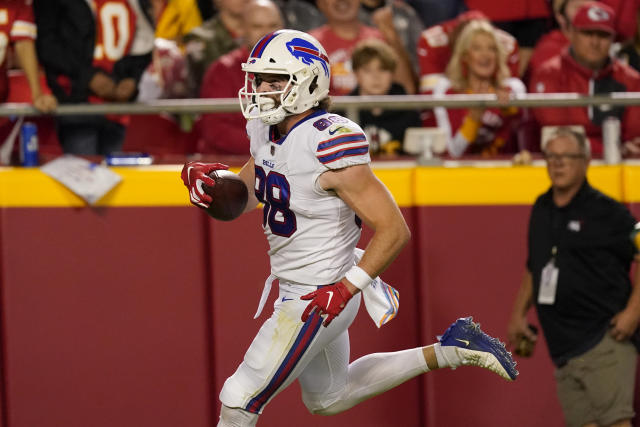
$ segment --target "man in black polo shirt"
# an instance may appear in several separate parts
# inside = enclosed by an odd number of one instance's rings
[[[527,325],[526,313],[534,303],[556,370],[557,392],[568,426],[630,426],[633,415],[633,395],[637,356],[635,348],[629,340],[637,329],[640,319],[640,268],[636,272],[633,287],[629,276],[632,260],[640,261],[638,253],[638,225],[625,206],[590,186],[585,178],[590,158],[589,144],[585,137],[567,128],[558,128],[544,148],[547,170],[552,183],[551,188],[537,199],[532,209],[529,226],[527,270],[515,301],[508,329],[508,339],[514,345],[524,336],[535,339]]]

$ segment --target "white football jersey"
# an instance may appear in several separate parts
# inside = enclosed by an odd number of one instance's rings
[[[263,217],[263,227],[270,246],[271,273],[283,279],[308,285],[325,285],[339,281],[353,264],[354,248],[360,237],[361,229],[359,220],[352,209],[333,193],[323,190],[317,182],[319,176],[326,171],[370,162],[369,145],[363,130],[356,124],[347,118],[320,110],[313,113],[296,124],[286,136],[278,139],[275,126],[270,127],[258,119],[249,120],[247,124],[251,153],[255,161],[255,190],[257,198],[264,204]]]

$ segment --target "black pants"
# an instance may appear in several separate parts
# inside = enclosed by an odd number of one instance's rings
[[[121,151],[124,141],[125,133],[125,127],[121,124],[107,119],[103,116],[75,116],[73,117],[60,117],[57,123],[57,131],[58,137],[63,149],[64,153],[82,155],[106,155],[116,152]]]

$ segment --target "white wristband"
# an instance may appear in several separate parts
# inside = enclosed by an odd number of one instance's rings
[[[373,280],[363,269],[357,266],[353,266],[345,275],[346,279],[359,289],[362,290],[368,286]]]

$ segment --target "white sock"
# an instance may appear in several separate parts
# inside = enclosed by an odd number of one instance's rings
[[[379,353],[367,355],[349,364],[348,382],[347,387],[339,401],[326,408],[321,409],[313,412],[325,415],[333,415],[350,408],[363,401],[386,391],[416,376],[430,371],[428,367],[421,348],[417,348],[389,353]]]
[[[435,353],[439,368],[449,367],[453,369],[461,365],[462,360],[461,359],[457,352],[458,347],[454,346],[443,346],[439,343],[433,345]]]

